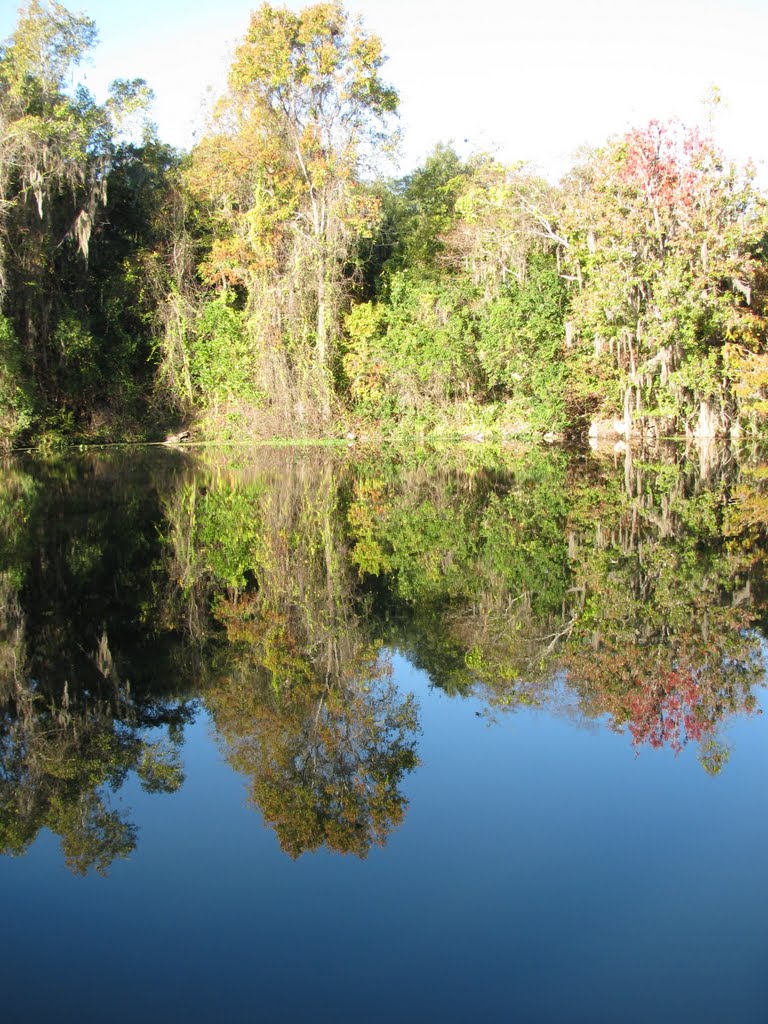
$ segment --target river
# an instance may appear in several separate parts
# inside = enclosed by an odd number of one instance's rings
[[[724,450],[703,461],[684,449],[602,456],[549,449],[486,449],[139,449],[8,460],[0,470],[0,885],[5,920],[3,1017],[9,1021],[308,1021],[763,1022],[768,1004],[766,859],[768,852],[765,638],[768,627],[768,462],[759,452]]]

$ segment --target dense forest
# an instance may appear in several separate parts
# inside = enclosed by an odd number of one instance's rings
[[[383,77],[383,44],[337,3],[316,4],[298,13],[265,3],[255,11],[232,59],[227,84],[196,147],[179,154],[159,139],[148,115],[152,92],[143,79],[115,81],[104,104],[77,83],[78,68],[96,43],[96,25],[58,3],[29,0],[0,52],[0,433],[3,447],[91,440],[156,438],[184,426],[207,438],[410,434],[490,437],[605,434],[615,437],[679,435],[709,437],[759,431],[768,409],[768,215],[751,169],[732,165],[705,132],[676,122],[652,122],[587,153],[557,185],[519,164],[507,167],[483,152],[464,160],[446,143],[406,177],[385,177],[396,151],[398,94]]]

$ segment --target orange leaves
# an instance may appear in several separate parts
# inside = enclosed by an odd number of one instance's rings
[[[199,269],[200,276],[206,284],[217,286],[241,284],[245,282],[246,276],[246,266],[250,259],[250,254],[241,239],[236,238],[214,239],[208,256],[201,262]]]

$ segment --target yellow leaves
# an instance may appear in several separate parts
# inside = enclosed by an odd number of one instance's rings
[[[379,37],[365,35],[358,26],[353,29],[350,45],[350,53],[357,67],[379,67],[384,60],[382,43]]]
[[[229,77],[230,87],[235,91],[264,88],[277,89],[289,82],[292,69],[292,56],[295,50],[298,27],[298,16],[284,8],[274,8],[268,4],[263,4],[251,17],[250,25],[244,41],[236,51]]]
[[[348,340],[342,362],[345,374],[349,382],[350,394],[358,404],[376,403],[384,397],[388,383],[385,367],[375,359],[374,353],[377,339],[384,330],[384,314],[381,308],[371,303],[362,303],[353,307],[346,318],[345,324]]]
[[[270,325],[270,335],[290,343],[293,352],[310,345],[326,382],[330,348],[340,333],[339,317],[348,283],[347,266],[355,237],[370,231],[380,214],[380,202],[369,197],[361,180],[362,146],[380,145],[385,137],[383,115],[396,107],[396,93],[381,83],[376,70],[382,61],[380,40],[364,34],[357,23],[352,30],[341,3],[319,3],[297,13],[264,3],[252,16],[247,35],[235,54],[229,77],[229,92],[218,105],[213,130],[194,151],[188,181],[193,193],[206,204],[223,239],[214,244],[201,272],[208,283],[244,283],[249,293],[249,311]]]
[[[304,9],[300,14],[297,41],[305,49],[315,49],[327,62],[331,50],[335,52],[347,29],[347,16],[341,3],[320,3]],[[336,65],[330,64],[328,74]],[[318,67],[322,66],[318,59]]]
[[[313,5],[296,14],[286,9],[264,4],[253,14],[245,40],[237,49],[229,77],[230,87],[235,91],[291,90],[297,82],[314,88],[337,75],[346,60],[345,38],[347,17],[340,3]]]
[[[745,409],[760,417],[768,416],[768,352],[753,352],[740,345],[730,344],[725,346],[723,351],[726,371],[733,383],[734,392],[740,398]]]
[[[377,527],[385,511],[387,495],[385,481],[377,479],[366,480],[360,478],[355,485],[355,497],[349,508],[348,519],[351,532],[354,542],[350,558],[357,566],[361,577],[366,574],[377,575],[390,569],[390,560],[383,549],[377,534]]]
[[[758,527],[762,529],[768,528],[768,495],[759,486],[760,480],[752,482],[746,474],[745,480],[738,485],[732,497],[732,504],[727,508],[723,531],[725,535],[731,537],[737,537],[746,531]]]

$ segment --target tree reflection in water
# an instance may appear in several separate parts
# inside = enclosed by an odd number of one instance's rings
[[[621,461],[532,450],[516,453],[445,452],[348,458],[317,451],[259,450],[237,467],[223,456],[198,461],[170,452],[7,465],[0,478],[0,842],[5,853],[22,853],[44,826],[59,834],[67,862],[75,871],[100,870],[135,847],[138,829],[109,800],[132,773],[148,792],[172,792],[182,784],[182,730],[202,703],[210,714],[226,760],[246,778],[249,796],[290,856],[322,848],[364,856],[401,824],[407,808],[402,781],[417,766],[418,708],[412,695],[399,692],[388,652],[399,650],[451,696],[479,695],[491,715],[531,705],[589,720],[601,717],[639,748],[696,744],[706,771],[719,772],[729,756],[723,728],[731,716],[756,709],[755,687],[763,682],[762,638],[766,628],[765,570],[768,475],[759,457],[689,457],[675,449]]]
[[[252,502],[226,504],[236,522],[219,534],[220,544],[208,566],[220,586],[212,613],[225,627],[229,645],[206,699],[231,764],[248,777],[250,797],[276,832],[283,849],[292,856],[323,847],[364,857],[374,843],[382,844],[404,817],[406,802],[399,788],[403,777],[416,766],[417,707],[412,696],[400,694],[392,680],[391,664],[372,636],[359,601],[347,553],[339,481],[334,465],[326,463],[311,471],[284,472],[251,490]],[[247,566],[226,549],[228,537],[236,546],[244,533],[237,522],[260,524]],[[225,520],[219,494],[208,493],[199,509],[199,530],[206,536],[210,516],[220,527]]]
[[[25,851],[44,827],[59,836],[67,865],[76,873],[105,872],[115,858],[127,856],[136,846],[137,828],[122,810],[111,806],[111,795],[121,787],[129,772],[134,772],[147,792],[174,792],[183,782],[181,751],[184,724],[192,718],[192,706],[187,696],[168,692],[163,672],[173,662],[173,652],[148,643],[141,623],[142,607],[151,584],[151,559],[146,558],[154,543],[150,525],[158,506],[144,466],[126,475],[125,468],[89,458],[78,465],[6,466],[0,481],[0,849],[14,855]]]

